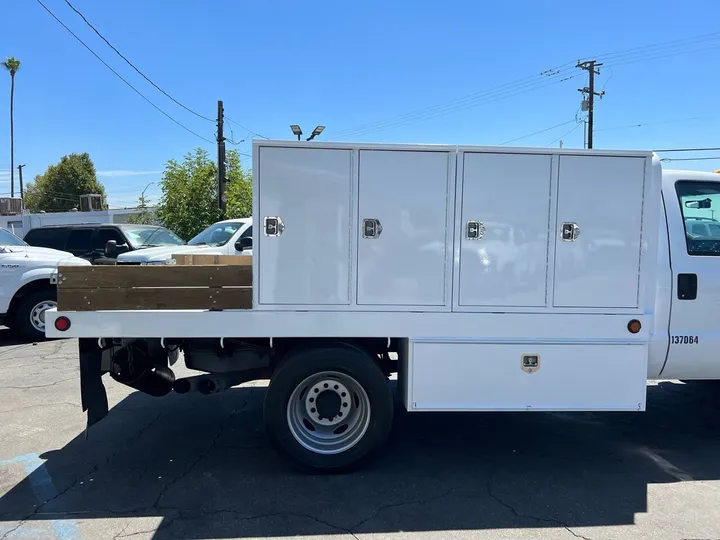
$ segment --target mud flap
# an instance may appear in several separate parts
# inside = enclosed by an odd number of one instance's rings
[[[86,439],[90,427],[104,418],[108,413],[108,401],[105,387],[102,381],[102,350],[98,345],[97,339],[81,338],[79,342],[79,354],[82,410],[87,412],[87,425],[85,433]]]

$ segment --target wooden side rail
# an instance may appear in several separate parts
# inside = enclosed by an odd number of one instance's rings
[[[130,310],[183,309],[202,309],[215,310],[252,308],[252,265],[214,265],[110,266],[60,267],[58,277],[58,311]]]

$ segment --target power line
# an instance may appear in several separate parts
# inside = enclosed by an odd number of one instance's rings
[[[198,117],[208,121],[215,122],[212,118],[207,117],[191,109],[176,99],[160,87],[147,76],[138,68],[114,46],[98,31],[78,9],[73,6],[69,0],[65,0],[65,2],[75,13],[81,17],[86,24],[88,26],[119,56],[149,83],[171,100],[184,109]]]
[[[200,135],[184,125],[171,116],[159,107],[143,94],[109,65],[91,48],[67,26],[40,0],[36,0],[49,14],[94,56],[108,69],[135,92],[154,108],[180,127],[199,138],[209,143],[214,144],[215,142]]]
[[[665,158],[660,160],[664,162],[683,161],[692,161],[715,160],[720,160],[720,156],[713,156],[711,157],[686,158]]]
[[[352,137],[403,126],[486,104],[543,88],[569,79],[575,76],[557,79],[563,74],[559,72],[554,75],[548,77],[552,82],[539,80],[523,82],[519,84],[510,83],[472,94],[441,104],[401,115],[387,120],[369,124],[364,127],[359,127],[354,130],[347,130],[340,132],[340,140]]]
[[[685,148],[667,149],[655,150],[655,152],[678,152],[711,151],[720,151],[720,147],[707,147],[705,148]]]
[[[537,135],[554,129],[568,124],[576,122],[576,119],[571,119],[571,120],[549,127],[517,138],[509,140],[499,144],[504,145]]]
[[[254,131],[250,129],[236,121],[230,118],[225,115],[225,119],[230,122],[235,124],[245,130],[254,135],[264,139],[269,140],[269,138]]]
[[[579,128],[582,124],[580,121],[579,123],[567,132],[562,135],[545,146],[549,147],[560,141],[565,137],[573,132]]]
[[[653,60],[672,57],[680,55],[698,52],[702,52],[719,48],[720,46],[720,41],[716,44],[702,48],[687,50],[682,50],[650,56],[631,58],[621,62],[614,62],[607,65],[606,67],[616,67],[641,62],[645,62]]]
[[[471,94],[440,104],[420,109],[383,120],[363,124],[336,132],[335,140],[342,140],[407,125],[446,114],[485,104],[549,86],[557,82],[542,81],[543,77],[560,79],[575,62],[569,62],[558,67],[483,91]],[[647,45],[596,56],[609,67],[662,58],[720,47],[720,32],[707,34]],[[686,50],[690,46],[696,47],[707,41],[719,41],[709,47]],[[572,77],[564,78],[558,82],[562,82]]]
[[[597,129],[596,128],[595,132],[616,130],[650,126],[684,122],[689,121],[705,119],[709,117],[704,117],[691,117],[687,118],[670,120],[658,122],[650,122],[633,124],[629,125],[613,126],[607,128]]]
[[[468,96],[454,100],[445,104],[426,109],[421,109],[411,113],[380,122],[376,125],[368,124],[367,128],[362,129],[358,128],[354,131],[346,130],[340,137],[335,140],[342,140],[415,123],[451,113],[488,104],[564,82],[578,76],[580,74],[561,77],[562,73],[558,73],[549,77],[550,81],[530,81],[514,87],[503,88],[499,87],[480,93],[472,94]]]
[[[338,131],[337,135],[344,135],[377,127],[390,123],[395,123],[399,121],[411,120],[420,115],[432,114],[436,112],[442,113],[447,108],[462,107],[479,99],[483,99],[493,95],[531,84],[537,84],[536,78],[551,78],[559,76],[568,69],[562,69],[571,64],[569,63],[545,71],[521,78],[511,82],[502,84],[488,89],[450,100],[450,101],[419,109],[383,120],[363,124],[356,127]]]
[[[701,43],[707,41],[712,41],[720,38],[720,32],[711,32],[713,33],[704,34],[641,46],[621,50],[597,55],[595,56],[607,61],[614,60],[619,58],[637,55],[645,55],[649,53],[656,53],[664,49],[668,49]],[[587,57],[580,60],[589,60],[593,58]]]

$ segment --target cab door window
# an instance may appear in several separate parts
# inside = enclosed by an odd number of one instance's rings
[[[675,184],[684,223],[687,249],[687,253],[692,256],[720,256],[720,182],[679,181]]]
[[[65,250],[77,256],[83,256],[88,255],[91,251],[91,241],[93,234],[93,229],[89,228],[78,228],[74,229],[71,229],[66,245]]]
[[[122,235],[116,229],[110,228],[99,228],[93,242],[93,252],[104,254],[106,245],[108,241],[113,240],[120,246],[126,243],[126,241]]]

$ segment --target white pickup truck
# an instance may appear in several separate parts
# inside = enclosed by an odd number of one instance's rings
[[[664,170],[653,152],[563,149],[256,141],[253,150],[255,231],[251,274],[210,266],[206,277],[198,267],[191,271],[217,290],[219,272],[252,279],[252,301],[220,309],[136,309],[111,305],[87,312],[92,296],[78,287],[67,296],[78,300],[49,313],[48,336],[79,338],[83,406],[90,426],[109,413],[101,375],[156,396],[172,392],[217,392],[249,380],[270,379],[264,410],[266,429],[278,449],[296,463],[313,471],[338,471],[355,465],[383,444],[392,423],[394,402],[388,377],[397,372],[397,386],[407,411],[644,411],[648,378],[720,379],[720,239],[713,216],[720,208],[720,174]],[[206,374],[176,380],[171,369],[181,349],[186,366]],[[307,252],[308,241],[318,248]],[[213,303],[224,297],[213,293]]]
[[[56,288],[55,283],[58,265],[69,266],[85,266],[90,265],[89,261],[75,257],[70,253],[44,248],[32,247],[4,228],[0,228],[0,323],[9,327],[22,338],[32,340],[45,339],[45,311],[56,306]]]
[[[116,262],[119,265],[160,265],[172,263],[172,255],[179,254],[234,255],[252,255],[252,218],[224,220],[213,224],[194,237],[183,246],[166,246],[151,248],[124,253],[119,255]]]

